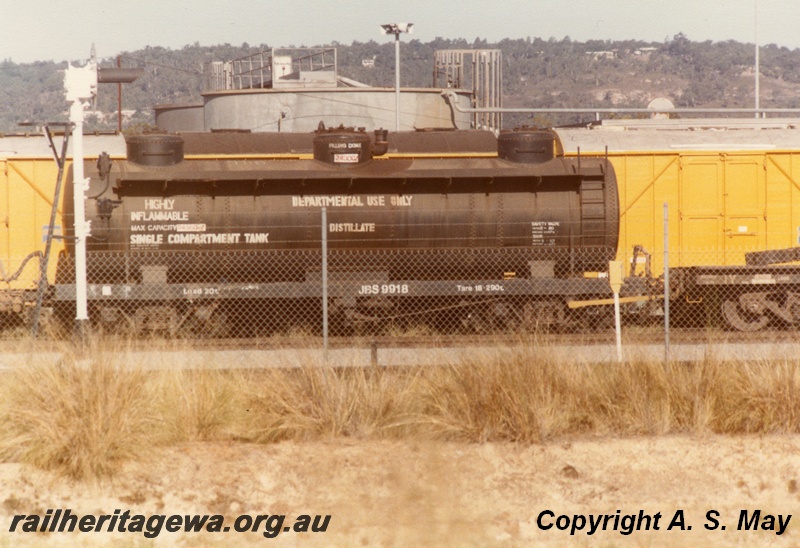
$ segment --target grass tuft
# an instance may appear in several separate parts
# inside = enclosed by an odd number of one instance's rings
[[[379,438],[397,436],[409,432],[409,419],[414,406],[416,375],[373,368],[335,368],[324,366],[309,366],[295,370],[271,370],[256,374],[258,381],[250,386],[247,407],[249,434],[258,442],[270,442],[289,439],[305,440],[329,437]]]
[[[168,442],[217,440],[236,436],[237,426],[241,419],[240,412],[243,407],[242,394],[246,384],[240,372],[215,369],[179,370],[151,372],[148,377],[148,403],[161,420],[162,435]]]
[[[129,459],[142,457],[157,441],[157,418],[147,404],[145,375],[142,371],[121,370],[106,360],[79,361],[73,357],[54,365],[32,367],[12,373],[2,392],[0,407],[0,454],[5,459],[17,460],[73,478],[91,479],[112,474],[119,464]]]

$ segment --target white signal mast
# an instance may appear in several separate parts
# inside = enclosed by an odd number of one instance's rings
[[[97,92],[97,64],[93,54],[92,59],[83,67],[74,67],[68,64],[65,74],[65,88],[66,98],[70,105],[70,122],[74,124],[73,143],[74,230],[75,248],[76,329],[80,336],[85,333],[85,326],[88,321],[87,290],[86,244],[91,231],[90,222],[86,222],[84,204],[85,194],[89,187],[89,180],[84,174],[83,132],[84,112],[89,107]]]

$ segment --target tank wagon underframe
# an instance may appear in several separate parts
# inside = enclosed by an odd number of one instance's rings
[[[386,272],[336,272],[327,288],[330,317],[341,330],[366,325],[380,326],[382,322],[432,321],[446,332],[454,329],[480,332],[495,327],[510,327],[530,329],[571,325],[585,320],[587,310],[568,311],[569,301],[611,296],[606,279],[565,280],[489,279],[439,281],[400,280],[387,281]],[[304,318],[315,317],[308,323],[318,328],[321,321],[321,284],[319,279],[303,281],[254,284],[180,284],[88,285],[88,296],[97,320],[112,325],[124,320],[140,332],[160,329],[175,332],[187,321],[206,315],[219,314],[233,326],[247,321],[242,315],[252,314],[256,310],[275,316],[281,316],[293,323],[304,323]],[[59,284],[53,297],[55,304],[75,301],[75,285]],[[151,325],[153,316],[163,316],[165,309],[170,318],[165,324]],[[299,312],[290,320],[292,308]],[[446,314],[447,320],[436,319]]]

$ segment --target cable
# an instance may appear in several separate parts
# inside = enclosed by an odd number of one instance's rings
[[[10,278],[3,267],[0,261],[0,276],[2,276],[2,281],[6,283],[12,282],[18,278],[21,274],[26,265],[32,258],[37,257],[41,260],[43,256],[42,251],[38,251],[31,253],[24,259],[19,268]]]

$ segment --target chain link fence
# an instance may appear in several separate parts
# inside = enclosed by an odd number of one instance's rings
[[[362,345],[366,341],[428,341],[545,336],[556,342],[584,337],[611,344],[614,340],[614,297],[608,277],[609,260],[619,259],[624,270],[618,299],[625,341],[659,342],[665,340],[665,314],[674,333],[736,338],[745,333],[767,333],[777,337],[792,332],[800,319],[800,267],[791,265],[795,250],[771,251],[739,249],[725,256],[717,250],[680,249],[679,258],[670,243],[653,253],[639,245],[627,250],[593,245],[592,234],[571,235],[571,226],[535,221],[473,222],[460,213],[452,217],[468,220],[448,227],[446,218],[396,225],[391,239],[377,238],[370,223],[343,223],[343,214],[319,208],[309,213],[306,226],[291,226],[292,234],[305,233],[307,240],[281,240],[282,227],[278,213],[268,232],[259,232],[263,218],[255,216],[243,225],[206,226],[204,233],[161,232],[156,224],[109,229],[94,225],[87,258],[87,288],[91,328],[94,332],[186,339],[254,339],[327,345],[329,338],[339,345]],[[45,297],[45,307],[68,331],[75,314],[74,258],[69,247],[58,258],[55,282]],[[674,265],[669,270],[669,307],[665,306],[665,264]],[[108,249],[107,241],[125,242],[119,249]],[[250,248],[241,244],[262,235]],[[226,241],[214,241],[219,234],[229,235]],[[535,245],[514,245],[525,239]]]
[[[257,230],[259,218],[243,225],[205,226],[202,233],[161,232],[157,224],[130,225],[116,232],[93,225],[87,256],[87,292],[93,329],[142,335],[157,333],[177,337],[239,338],[329,334],[335,337],[370,336],[392,337],[415,336],[512,334],[542,330],[567,330],[597,323],[606,316],[603,305],[569,309],[567,302],[611,298],[610,288],[603,272],[615,249],[589,245],[558,246],[556,240],[570,241],[569,228],[554,225],[543,228],[526,222],[470,222],[468,212],[449,212],[451,218],[466,218],[462,226],[433,219],[423,225],[406,222],[392,228],[392,239],[376,238],[374,223],[342,223],[342,212],[325,221],[325,207],[309,215],[308,226],[291,226],[291,234],[306,234],[307,240],[281,241],[281,222],[270,223],[269,233]],[[52,301],[67,323],[75,307],[74,259],[69,250],[59,257]],[[125,242],[119,249],[109,249],[105,242]],[[519,241],[533,239],[538,245],[519,246]],[[258,236],[260,241],[246,248]],[[325,292],[327,307],[321,302]]]

